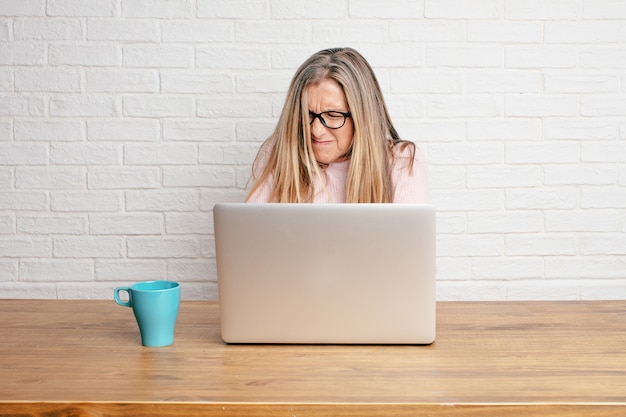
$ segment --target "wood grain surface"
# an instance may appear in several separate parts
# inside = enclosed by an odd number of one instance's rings
[[[214,302],[182,302],[173,346],[162,348],[142,348],[132,311],[108,301],[0,300],[0,416],[16,415],[29,416],[171,416],[175,415],[264,416],[388,416],[529,416],[533,415],[590,416],[626,416],[626,301],[548,302],[439,302],[437,308],[437,341],[431,346],[339,345],[227,345],[220,338],[218,305]]]

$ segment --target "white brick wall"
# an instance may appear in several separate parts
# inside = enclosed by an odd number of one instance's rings
[[[313,52],[329,46],[354,46],[368,58],[380,79],[393,118],[403,137],[417,142],[429,160],[432,201],[438,207],[438,299],[626,299],[626,0],[321,0],[0,0],[0,298],[110,298],[113,287],[136,280],[169,279],[183,281],[183,296],[191,300],[217,297],[211,208],[218,201],[242,201],[255,151],[274,126],[294,69]]]

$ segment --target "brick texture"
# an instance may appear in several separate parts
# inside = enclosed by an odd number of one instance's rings
[[[626,299],[626,0],[539,0],[320,0],[24,0],[0,2],[0,298],[110,298],[113,287],[137,280],[170,279],[182,282],[184,299],[217,299],[212,212],[215,202],[243,201],[256,148],[274,128],[293,70],[314,51],[331,46],[354,46],[368,58],[379,78],[392,117],[403,137],[417,142],[429,163],[431,198],[438,211],[438,299],[443,300],[571,299]]]

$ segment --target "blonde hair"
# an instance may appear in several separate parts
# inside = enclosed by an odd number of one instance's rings
[[[333,79],[341,86],[346,97],[354,128],[352,146],[346,154],[350,161],[346,182],[346,203],[380,203],[393,202],[393,185],[391,179],[391,168],[394,146],[411,147],[411,162],[415,153],[414,143],[401,140],[390,119],[379,84],[370,65],[357,51],[351,48],[332,48],[317,52],[304,62],[296,72],[291,82],[283,108],[275,130],[262,146],[253,165],[253,173],[257,171],[256,166],[261,158],[266,160],[266,165],[254,179],[248,198],[273,174],[271,202],[310,202],[313,198],[313,177],[323,177],[323,166],[316,161],[311,145],[307,88],[325,79]],[[265,159],[259,156],[269,148],[269,156]]]

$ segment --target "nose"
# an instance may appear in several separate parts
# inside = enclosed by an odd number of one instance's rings
[[[311,133],[314,137],[318,137],[322,135],[322,134],[326,132],[326,128],[321,122],[321,120],[317,116],[310,125]]]

